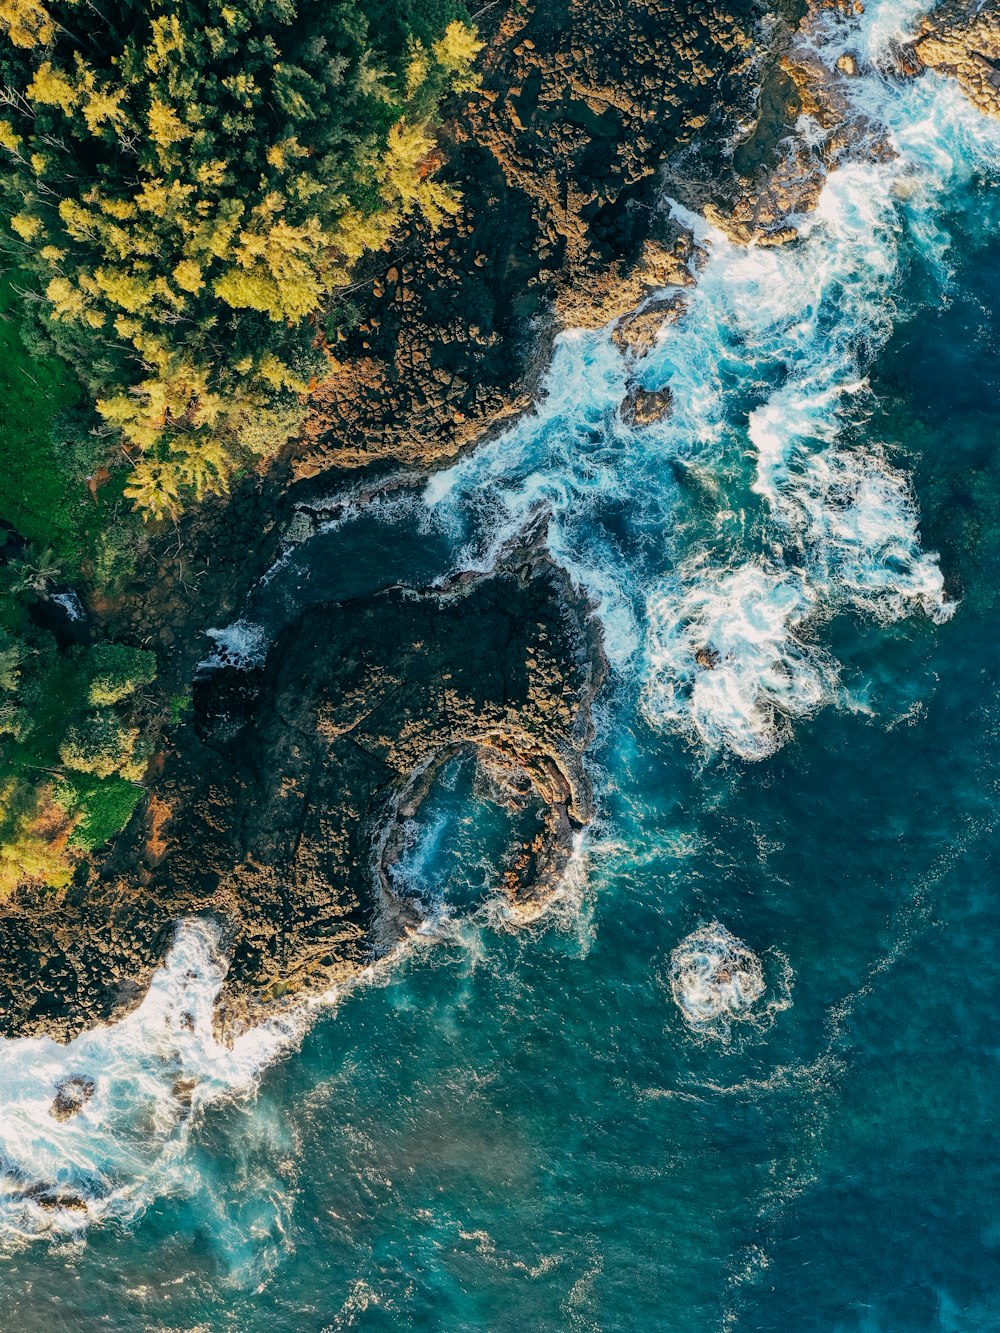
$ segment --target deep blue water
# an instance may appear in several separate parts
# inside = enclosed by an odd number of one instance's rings
[[[307,601],[411,576],[422,583],[476,553],[541,494],[554,508],[553,547],[599,594],[616,669],[601,707],[592,767],[602,809],[563,899],[539,925],[512,932],[485,909],[511,826],[459,767],[431,793],[404,868],[449,919],[393,968],[316,1015],[299,1043],[198,1115],[170,1172],[141,1157],[115,1179],[144,1177],[136,1215],[12,1251],[0,1271],[0,1328],[33,1330],[668,1330],[672,1333],[987,1333],[1000,1327],[1000,1109],[998,821],[1000,810],[1000,234],[995,173],[958,151],[942,114],[927,141],[966,165],[941,175],[927,206],[899,203],[831,257],[837,217],[857,218],[873,199],[869,181],[798,246],[803,272],[817,273],[816,293],[762,324],[723,300],[743,280],[740,253],[705,271],[698,290],[721,311],[709,359],[706,310],[642,371],[673,383],[680,419],[637,451],[608,411],[622,375],[599,339],[570,341],[542,415],[501,446],[500,461],[460,465],[428,509],[418,495],[336,526],[297,549],[246,613],[270,630]],[[671,991],[671,959],[681,940],[720,922],[759,959],[764,992],[727,1025],[691,1026]],[[727,696],[698,710],[665,621],[654,653],[657,612],[719,635],[736,654],[779,585],[809,600],[813,615],[744,657]],[[808,458],[835,449],[854,459],[875,447],[885,476],[909,477],[913,498],[883,487],[867,520],[902,534],[890,551],[836,541],[809,513],[859,517],[842,490],[809,490]],[[789,726],[735,720],[731,707],[781,662]],[[808,441],[768,490],[756,471],[767,437],[753,413],[779,406],[784,438]],[[752,597],[730,615],[726,579],[750,572]],[[866,389],[819,402],[817,391],[868,373]],[[818,413],[807,428],[787,393],[798,386]],[[952,91],[936,83],[916,96],[954,109]],[[826,693],[796,713],[815,673]],[[892,587],[858,592],[858,568]],[[916,101],[892,125],[926,124]]]

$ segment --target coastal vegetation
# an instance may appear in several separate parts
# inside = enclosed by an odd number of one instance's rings
[[[417,211],[432,225],[458,206],[455,192],[436,178],[435,123],[442,97],[471,85],[478,42],[460,0],[206,0],[181,6],[161,0],[129,0],[107,9],[67,0],[0,0],[0,223],[5,273],[0,291],[0,595],[0,894],[27,880],[65,885],[81,852],[101,845],[122,826],[138,799],[154,736],[171,704],[156,691],[156,656],[145,648],[106,640],[114,623],[71,625],[83,608],[122,588],[147,547],[146,529],[211,494],[224,494],[235,476],[277,453],[300,429],[309,388],[332,360],[323,336],[328,306],[363,253],[384,243],[404,216]],[[56,593],[65,603],[62,621],[49,615]]]

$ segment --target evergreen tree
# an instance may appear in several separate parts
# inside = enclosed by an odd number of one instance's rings
[[[185,500],[224,490],[234,470],[281,447],[302,421],[301,397],[322,366],[310,317],[348,276],[363,251],[383,243],[403,214],[421,209],[432,223],[456,206],[455,196],[427,170],[433,148],[432,117],[446,91],[467,86],[478,45],[459,0],[130,0],[101,10],[68,0],[0,0],[0,29],[7,37],[0,59],[0,149],[9,161],[3,184],[18,263],[35,274],[53,340],[90,385],[100,416],[120,439],[132,471],[126,494],[154,518],[176,512]]]

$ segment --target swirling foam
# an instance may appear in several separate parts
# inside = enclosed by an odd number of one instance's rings
[[[264,1070],[301,1035],[302,1022],[278,1017],[236,1038],[231,1047],[220,1044],[213,1033],[213,1012],[227,969],[214,925],[197,918],[180,924],[172,946],[140,1006],[120,1022],[86,1031],[65,1046],[45,1037],[0,1041],[0,1245],[8,1247],[42,1236],[79,1237],[92,1222],[132,1221],[160,1194],[192,1192],[199,1185],[186,1158],[191,1131],[207,1106],[223,1098],[250,1093]],[[62,1121],[52,1114],[53,1101],[68,1080],[85,1080],[93,1091],[78,1111]]]
[[[702,1034],[727,1038],[733,1021],[746,1021],[765,992],[766,985],[761,961],[749,947],[717,921],[698,928],[680,942],[671,954],[669,976],[671,993],[687,1026]]]
[[[907,477],[870,450],[845,451],[833,449],[807,459],[797,477],[775,496],[775,511],[801,539],[812,585],[821,589],[832,608],[845,604],[888,623],[920,610],[938,624],[951,617],[956,606],[945,594],[943,577],[936,555],[921,551],[916,503]]]
[[[815,610],[814,596],[800,576],[758,563],[747,563],[732,571],[715,570],[697,561],[663,584],[649,599],[646,684],[641,706],[652,726],[669,726],[712,749],[726,748],[744,759],[759,760],[774,752],[787,737],[793,720],[807,716],[824,703],[836,678],[836,667],[799,638],[799,632]]]

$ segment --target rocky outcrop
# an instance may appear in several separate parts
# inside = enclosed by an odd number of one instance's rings
[[[633,308],[650,289],[670,280],[670,242],[643,251],[643,241],[658,239],[659,172],[664,162],[697,139],[698,153],[685,169],[709,179],[726,155],[738,117],[753,96],[754,38],[761,11],[749,0],[718,6],[703,0],[525,0],[503,12],[484,10],[479,20],[488,43],[481,59],[482,84],[450,122],[443,138],[444,172],[462,191],[462,208],[433,235],[419,220],[364,266],[327,330],[332,374],[313,391],[313,418],[294,465],[298,477],[389,460],[425,465],[449,458],[484,429],[530,405],[536,372],[547,363],[552,332],[567,324],[600,324]]]
[[[799,221],[814,211],[829,171],[851,160],[866,161],[892,153],[884,132],[852,107],[846,85],[860,73],[857,57],[845,53],[831,70],[811,49],[814,24],[823,20],[827,0],[818,0],[797,31],[787,33],[787,44],[765,82],[760,100],[771,119],[761,119],[736,156],[737,169],[742,168],[735,191],[720,199],[706,198],[702,206],[705,217],[738,244],[779,245],[797,238]],[[761,154],[754,141],[762,139],[771,151]],[[804,134],[799,122],[805,117],[810,130]]]
[[[225,926],[232,963],[221,1002],[220,1023],[235,1025],[299,989],[345,981],[402,941],[421,917],[388,872],[401,846],[400,825],[420,804],[438,767],[460,752],[475,754],[497,800],[515,807],[534,800],[542,813],[535,834],[509,850],[501,885],[514,920],[530,919],[545,905],[565,867],[574,833],[591,817],[591,796],[581,756],[590,736],[590,702],[604,672],[600,644],[586,608],[536,540],[516,549],[493,575],[461,576],[448,586],[417,592],[399,587],[360,601],[319,606],[283,632],[259,670],[218,669],[196,683],[195,726],[181,730],[151,794],[143,849],[124,845],[101,873],[58,900],[24,893],[0,911],[0,1026],[7,1035],[44,1031],[62,1036],[128,1008],[140,997],[179,917],[209,912]],[[62,1089],[52,1114],[71,1116],[85,1101],[85,1088]]]
[[[56,1085],[56,1095],[50,1108],[50,1114],[58,1121],[63,1122],[78,1114],[91,1099],[96,1088],[95,1081],[88,1075],[80,1074],[64,1078]]]
[[[650,391],[636,384],[631,384],[622,406],[622,417],[625,423],[631,426],[642,427],[650,425],[665,418],[672,411],[673,395],[669,387]]]
[[[913,50],[923,66],[955,78],[966,94],[980,109],[991,115],[1000,116],[1000,11],[995,4],[981,0],[949,0],[933,11],[923,22],[920,34],[913,45]]]
[[[640,359],[649,353],[655,344],[660,332],[666,325],[676,322],[686,307],[683,296],[679,294],[645,302],[636,310],[619,319],[611,333],[612,342],[625,354],[630,354],[635,359]]]

